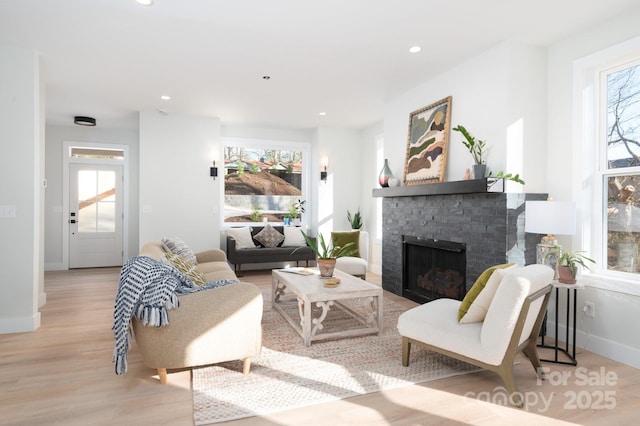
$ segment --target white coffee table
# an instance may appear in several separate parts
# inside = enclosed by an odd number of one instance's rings
[[[373,284],[335,269],[334,277],[341,279],[340,284],[334,288],[328,288],[324,286],[326,280],[320,278],[316,268],[308,268],[314,271],[313,275],[300,275],[280,269],[272,271],[272,305],[303,338],[305,346],[310,346],[312,341],[334,338],[342,338],[373,334],[379,334],[382,329],[382,301],[383,293],[382,288]],[[348,314],[349,321],[340,321],[340,330],[325,330],[325,320],[330,313],[332,306]],[[296,309],[286,309],[286,303],[291,308],[292,303],[297,304],[297,311],[299,318],[294,319]]]

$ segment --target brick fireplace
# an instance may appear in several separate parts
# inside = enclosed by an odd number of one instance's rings
[[[420,239],[444,240],[464,245],[466,254],[466,292],[471,287],[477,278],[488,266],[508,262],[524,265],[536,262],[536,246],[540,239],[540,235],[524,233],[525,201],[547,199],[547,194],[487,192],[486,179],[464,183],[449,183],[425,185],[411,187],[373,189],[373,196],[383,197],[382,285],[384,289],[399,295],[403,295],[403,236],[410,236]]]

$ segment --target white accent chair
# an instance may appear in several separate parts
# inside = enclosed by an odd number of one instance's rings
[[[364,279],[366,279],[366,274],[368,267],[369,238],[367,231],[360,231],[359,234],[358,244],[360,257],[353,257],[349,256],[341,257],[336,259],[336,269],[337,269],[351,275]]]
[[[402,338],[402,365],[409,366],[411,344],[415,344],[497,373],[504,381],[510,402],[516,406],[521,407],[523,403],[522,396],[518,391],[513,374],[513,363],[518,352],[523,351],[530,361],[540,379],[545,379],[537,352],[537,339],[547,306],[554,273],[549,266],[534,264],[509,271],[502,279],[490,304],[483,322],[460,324],[457,318],[460,301],[446,298],[437,299],[406,311],[399,317],[397,327]]]

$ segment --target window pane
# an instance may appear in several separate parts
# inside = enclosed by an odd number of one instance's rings
[[[607,75],[607,160],[608,168],[612,169],[625,167],[640,166],[640,65],[621,70]]]
[[[95,232],[96,228],[96,206],[94,201],[95,199],[97,184],[97,171],[93,170],[81,170],[78,174],[78,198],[79,202],[78,209],[78,232]]]
[[[71,147],[70,150],[70,157],[77,158],[109,159],[116,160],[120,160],[124,159],[124,151],[121,149],[90,148],[89,148]]]
[[[297,201],[302,198],[303,156],[302,151],[295,151],[264,149],[254,149],[242,147],[226,146],[225,150],[224,171],[225,193],[225,222],[260,222],[266,217],[269,222],[284,222],[286,216],[301,218],[300,209],[295,209]],[[303,204],[301,213],[305,213]]]
[[[78,175],[78,196],[79,200],[78,211],[78,232],[115,232],[115,172],[111,171],[81,170]]]
[[[640,188],[640,174],[630,174],[607,178],[608,197],[607,214],[607,257],[608,269],[620,271],[637,273],[639,261],[640,227],[640,198],[635,188]]]
[[[96,228],[97,232],[115,232],[115,181],[116,175],[114,171],[99,171],[98,174],[97,209],[97,216],[96,218],[97,224]]]

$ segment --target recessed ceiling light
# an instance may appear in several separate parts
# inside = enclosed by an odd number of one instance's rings
[[[328,114],[325,112],[320,112],[319,115],[321,116],[325,116]]]
[[[166,95],[162,95],[161,98],[163,100],[170,100],[171,98],[170,96]]]
[[[409,50],[410,53],[417,53],[421,51],[421,47],[419,46],[412,46]]]
[[[136,0],[137,3],[144,6],[149,6],[153,5],[153,0]]]

